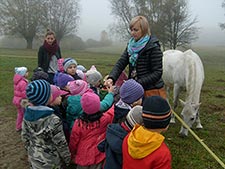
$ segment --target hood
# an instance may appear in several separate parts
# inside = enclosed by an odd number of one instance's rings
[[[150,39],[146,45],[145,50],[140,51],[142,52],[146,50],[150,50],[150,49],[155,47],[160,46],[159,41],[156,36],[152,35],[151,34]]]
[[[119,119],[125,118],[129,111],[130,111],[131,107],[127,104],[123,102],[122,101],[121,99],[115,104],[114,109],[114,119],[118,120]]]
[[[124,138],[128,133],[127,131],[122,128],[120,124],[116,123],[112,123],[114,124],[109,124],[107,128],[106,137],[106,139],[109,145],[110,149],[111,149],[115,152],[118,153],[122,153],[122,143]]]
[[[22,75],[16,74],[15,73],[13,80],[14,84],[18,84],[18,82],[24,78]]]
[[[151,131],[146,129],[142,126],[136,125],[128,137],[128,153],[135,159],[141,159],[152,153],[154,151],[160,147],[164,140],[164,136],[163,136],[159,133],[155,132],[151,132]]]
[[[54,110],[52,108],[45,106],[28,106],[25,111],[24,118],[26,121],[30,121],[31,122],[36,121],[40,119],[50,115],[53,114]]]

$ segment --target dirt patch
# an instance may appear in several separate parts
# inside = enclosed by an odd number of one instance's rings
[[[16,132],[15,127],[15,120],[14,118],[4,117],[0,116],[0,168],[3,169],[28,169],[27,155],[22,142],[20,132]]]

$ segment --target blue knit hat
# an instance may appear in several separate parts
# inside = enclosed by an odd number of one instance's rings
[[[67,71],[67,69],[70,65],[75,64],[77,67],[77,63],[75,59],[70,58],[66,58],[63,63],[64,70]]]
[[[46,105],[51,95],[51,91],[50,84],[45,80],[35,80],[28,84],[28,85],[26,89],[26,95],[29,101],[36,106],[45,105]]]
[[[82,65],[77,65],[77,69],[83,71],[81,72],[86,72],[88,70]]]
[[[64,73],[59,73],[57,76],[56,80],[56,84],[55,85],[61,88],[64,88],[67,84],[69,81],[73,81],[74,79],[71,75]]]
[[[144,90],[141,84],[140,84],[134,80],[132,79],[128,79],[130,80],[125,81],[122,85],[120,89],[120,97],[122,101],[128,104],[131,104],[138,100],[144,96]]]
[[[147,128],[152,129],[161,129],[165,128],[169,125],[171,117],[171,110],[170,106],[166,100],[160,96],[150,96],[152,97],[147,97],[144,99],[143,106],[142,114],[144,126]]]

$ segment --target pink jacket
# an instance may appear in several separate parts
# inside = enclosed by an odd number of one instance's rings
[[[86,127],[86,125],[82,123],[83,122],[77,119],[78,120],[76,120],[72,129],[69,146],[71,153],[71,159],[77,164],[83,166],[91,165],[100,163],[101,161],[105,159],[105,153],[100,152],[97,148],[97,145],[105,138],[107,125],[112,122],[114,115],[114,106],[112,106],[109,110],[104,113],[100,119],[100,123],[93,122],[92,124],[88,124],[92,127]]]
[[[20,103],[21,99],[27,98],[26,97],[26,88],[28,84],[28,80],[24,77],[18,74],[15,74],[13,79],[14,85],[14,94],[13,101],[12,101],[15,106],[20,107]]]

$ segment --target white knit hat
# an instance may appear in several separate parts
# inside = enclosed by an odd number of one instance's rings
[[[15,73],[20,75],[23,76],[25,75],[28,69],[25,67],[15,67]]]

